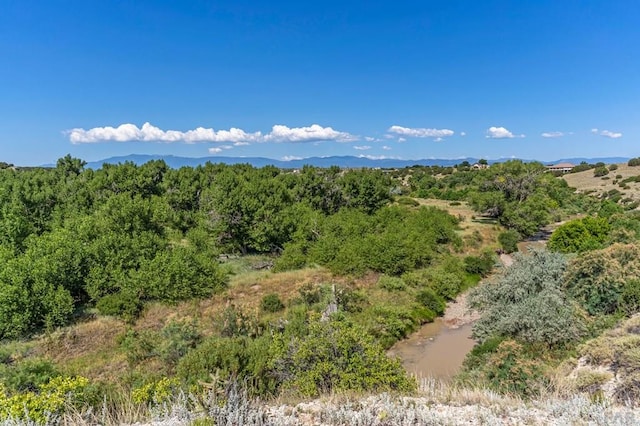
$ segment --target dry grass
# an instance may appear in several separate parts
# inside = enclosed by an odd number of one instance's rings
[[[640,175],[640,167],[630,167],[624,163],[618,165],[618,169],[610,172],[608,175],[609,179],[602,180],[602,177],[593,177],[593,170],[587,170],[582,172],[567,174],[562,177],[567,182],[569,186],[574,188],[581,193],[591,193],[597,196],[613,189],[617,189],[623,194],[623,198],[630,198],[634,200],[640,200],[640,183],[636,182],[628,182],[629,189],[623,189],[616,183],[614,184],[615,177],[619,175],[623,176],[620,180],[630,177]]]
[[[461,219],[459,234],[465,242],[467,254],[475,254],[482,249],[490,248],[491,249],[498,248],[497,235],[504,230],[495,220],[481,217],[464,201],[459,201],[455,202],[446,200],[434,199],[416,199],[421,205],[439,208],[446,211],[450,214]],[[480,242],[475,246],[471,242],[479,236]]]
[[[118,346],[116,337],[124,332],[126,328],[123,322],[113,318],[105,317],[100,317],[93,320],[65,328],[39,338],[35,343],[35,354],[48,358],[71,374],[77,374],[85,376],[91,379],[109,381],[115,380],[126,364],[126,360],[117,350]]]

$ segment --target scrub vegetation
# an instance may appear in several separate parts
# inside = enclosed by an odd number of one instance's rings
[[[470,288],[470,306],[483,314],[474,327],[475,346],[451,390],[482,389],[525,400],[581,392],[595,398],[609,374],[581,373],[582,384],[568,387],[557,376],[599,344],[589,342],[640,310],[639,217],[628,203],[579,194],[539,164],[510,161],[477,170],[464,163],[454,168],[414,167],[398,170],[348,170],[305,167],[300,170],[209,164],[195,168],[170,169],[161,161],[107,165],[98,170],[84,169],[84,161],[66,156],[52,169],[0,169],[0,383],[0,418],[45,423],[79,420],[82,413],[103,413],[103,418],[90,417],[101,424],[142,421],[176,406],[192,421],[221,423],[220,416],[249,415],[235,421],[248,424],[271,416],[257,401],[296,401],[328,395],[387,395],[419,397],[422,387],[385,349],[445,312],[446,303]],[[564,220],[550,238],[549,251],[533,250],[526,255],[516,254],[514,266],[495,271],[496,251],[515,252],[518,241],[535,235],[543,226]],[[638,390],[632,379],[619,384],[616,401],[632,401]],[[625,374],[635,378],[633,353],[621,347],[608,358],[626,357]]]

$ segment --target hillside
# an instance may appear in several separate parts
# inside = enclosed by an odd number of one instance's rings
[[[616,164],[617,169],[610,171],[606,176],[594,177],[594,170],[588,170],[576,173],[571,173],[561,176],[568,184],[579,192],[585,194],[590,194],[599,198],[612,198],[622,200],[627,200],[627,202],[640,201],[640,167],[631,167],[624,163]]]

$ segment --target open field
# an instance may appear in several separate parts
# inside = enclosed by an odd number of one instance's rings
[[[485,218],[480,216],[464,201],[452,201],[436,199],[422,199],[416,198],[420,205],[436,207],[446,211],[450,214],[461,219],[459,233],[466,245],[465,250],[471,254],[475,254],[474,245],[476,244],[480,245],[484,248],[498,248],[497,236],[503,229],[495,219]]]

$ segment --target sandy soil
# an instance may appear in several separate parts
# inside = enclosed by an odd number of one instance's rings
[[[480,314],[475,311],[470,311],[467,301],[469,291],[460,294],[454,301],[448,303],[443,318],[444,325],[450,328],[457,328],[476,321],[480,318]],[[513,258],[508,254],[500,254],[500,260],[505,267],[510,267],[513,263]],[[482,283],[477,284],[482,286]]]

